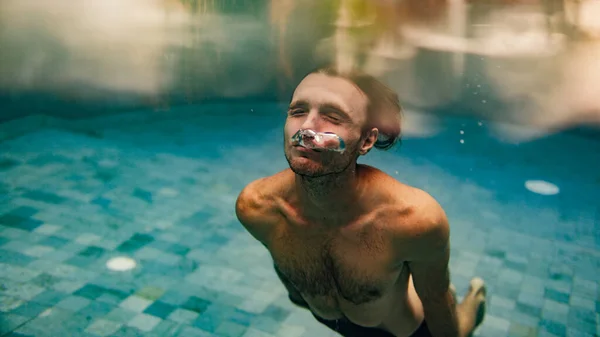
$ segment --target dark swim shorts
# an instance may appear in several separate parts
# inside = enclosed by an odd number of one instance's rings
[[[326,320],[319,317],[313,313],[313,316],[321,323],[345,337],[395,337],[390,333],[381,329],[364,327],[357,325],[346,319],[332,320]],[[425,321],[420,326],[410,337],[432,337]],[[308,305],[306,302],[294,299],[289,295],[290,300],[297,305],[304,308],[309,309]]]

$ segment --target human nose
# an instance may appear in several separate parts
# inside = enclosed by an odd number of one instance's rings
[[[319,128],[320,120],[317,112],[315,111],[310,111],[306,116],[306,117],[301,126],[301,129],[310,129],[315,131],[319,131],[318,128]]]

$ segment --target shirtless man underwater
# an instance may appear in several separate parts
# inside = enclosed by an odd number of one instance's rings
[[[294,92],[284,129],[284,152],[290,168],[276,174],[252,182],[241,191],[236,204],[236,216],[250,234],[267,248],[272,256],[277,274],[288,291],[291,302],[310,310],[318,321],[346,337],[469,336],[482,320],[485,306],[485,288],[482,279],[474,278],[468,292],[461,303],[456,303],[449,276],[449,225],[442,207],[426,192],[401,183],[376,168],[357,163],[358,156],[367,154],[372,148],[389,149],[399,140],[401,128],[401,108],[396,94],[372,76],[356,73],[342,74],[330,69],[323,69],[311,73],[303,79]]]

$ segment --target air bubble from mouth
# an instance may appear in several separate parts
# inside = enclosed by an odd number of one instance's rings
[[[293,145],[299,145],[317,152],[328,151],[332,151],[342,153],[345,151],[345,143],[341,137],[334,133],[330,132],[315,132],[314,130],[306,129],[300,129],[291,139]]]

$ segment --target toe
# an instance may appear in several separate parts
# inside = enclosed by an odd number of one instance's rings
[[[482,278],[476,277],[470,281],[470,293],[474,292],[476,296],[477,295],[481,295],[479,294],[485,295],[486,290],[485,286],[485,283]]]

